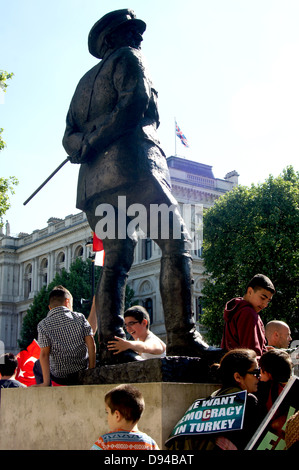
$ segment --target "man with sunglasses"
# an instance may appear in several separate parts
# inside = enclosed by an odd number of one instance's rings
[[[150,318],[146,309],[142,306],[136,305],[126,310],[124,314],[124,325],[127,332],[133,337],[133,341],[117,337],[112,341],[108,341],[108,350],[114,354],[118,354],[129,349],[134,351],[143,359],[165,357],[166,353],[166,345],[161,339],[149,330]]]

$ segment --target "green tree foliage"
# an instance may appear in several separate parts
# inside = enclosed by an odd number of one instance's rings
[[[64,268],[61,273],[57,273],[52,282],[48,286],[44,286],[34,298],[32,303],[28,310],[23,322],[20,335],[19,345],[21,349],[25,349],[34,339],[37,339],[37,326],[40,321],[45,318],[49,310],[48,305],[48,299],[50,291],[57,285],[62,285],[68,289],[73,295],[73,309],[82,313],[86,316],[89,314],[91,303],[81,303],[81,299],[91,299],[91,295],[92,279],[91,275],[92,271],[91,261],[89,259],[84,262],[81,258],[77,258],[71,265],[68,273]],[[96,268],[96,277],[99,277],[101,268]]]
[[[73,298],[73,310],[83,313],[88,318],[91,306],[92,294],[92,262],[89,258],[85,261],[78,257],[71,265],[68,273],[64,268],[61,273],[56,275],[52,282],[47,287],[43,287],[34,298],[32,303],[27,312],[22,325],[20,336],[19,345],[21,349],[26,349],[33,339],[37,339],[37,326],[40,321],[45,318],[49,310],[48,305],[48,299],[50,291],[57,285],[62,285],[68,289],[72,294]],[[134,295],[134,291],[127,286],[126,291],[126,309],[132,304],[132,299]],[[97,284],[101,274],[102,268],[94,265],[94,272],[95,286]],[[91,302],[81,302],[81,299],[88,300]]]
[[[18,180],[14,177],[5,178],[1,177],[0,178],[0,226],[3,226],[3,217],[7,211],[10,207],[10,201],[9,196],[13,194],[14,194],[14,186],[18,185]]]
[[[13,73],[9,73],[3,70],[0,70],[0,87],[5,93],[6,91],[7,85],[8,87],[7,80],[8,80],[12,78],[14,74]]]
[[[3,215],[6,213],[10,206],[9,195],[14,193],[14,186],[18,185],[18,180],[14,177],[4,178],[0,176],[0,226],[4,225],[3,224]],[[7,85],[7,80],[11,79],[14,73],[8,73],[0,69],[0,92],[6,92]],[[4,129],[0,128],[0,151],[3,150],[6,145],[2,138],[2,133]]]
[[[125,310],[126,310],[133,305],[137,304],[138,303],[135,299],[135,301],[133,301],[134,294],[135,296],[134,290],[127,285],[126,287],[125,300]]]
[[[236,296],[243,296],[248,282],[256,273],[263,273],[271,279],[277,290],[270,305],[261,314],[264,323],[272,319],[279,319],[288,323],[294,336],[299,330],[298,316],[299,284],[299,173],[296,174],[292,167],[287,167],[279,177],[270,176],[264,183],[249,187],[239,186],[219,199],[204,215],[204,231],[203,254],[206,272],[210,277],[204,284],[203,292],[204,312],[202,321],[209,329],[209,340],[215,344],[220,344],[223,327],[223,312],[226,302]]]
[[[7,81],[7,80],[11,79],[14,74],[6,72],[7,71],[0,70],[0,92],[6,92],[7,86],[8,86]],[[0,152],[6,146],[5,142],[3,140],[1,135],[3,131],[3,128],[0,128]]]
[[[6,145],[2,138],[3,128],[0,128],[0,151],[3,150]]]

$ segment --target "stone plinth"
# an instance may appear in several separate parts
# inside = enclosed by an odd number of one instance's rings
[[[171,383],[175,382],[182,383],[213,383],[214,379],[210,372],[210,368],[208,362],[204,359],[192,357],[170,357],[151,359],[144,361],[139,361],[115,365],[106,365],[85,371],[81,375],[81,381],[82,385],[95,384],[140,383],[155,382],[166,382]]]
[[[105,393],[112,388],[112,384],[102,385],[83,385],[64,387],[51,387],[41,388],[35,387],[1,390],[0,425],[0,450],[88,450],[101,434],[107,432],[107,426],[104,402]],[[164,382],[144,383],[137,382],[136,386],[141,390],[145,400],[145,410],[139,424],[139,428],[153,437],[161,449],[165,448],[164,443],[175,425],[195,399],[209,396],[216,389],[220,387],[216,384],[192,383],[168,383]]]

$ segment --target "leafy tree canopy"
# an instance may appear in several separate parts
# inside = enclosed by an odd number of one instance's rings
[[[26,349],[33,339],[37,339],[37,325],[46,316],[49,311],[48,304],[49,295],[52,289],[57,285],[62,285],[70,291],[73,297],[73,310],[82,313],[88,318],[90,312],[92,296],[92,267],[90,258],[85,261],[78,257],[71,265],[68,273],[64,268],[61,273],[56,275],[52,282],[48,286],[44,286],[34,298],[32,303],[28,310],[23,322],[20,336],[19,345],[21,349]],[[127,286],[126,291],[125,308],[128,308],[132,303],[132,299],[134,295],[134,291]],[[101,275],[102,268],[95,266],[95,286]],[[89,299],[91,302],[81,302],[81,299]]]
[[[91,299],[91,284],[92,280],[91,275],[91,260],[84,261],[80,258],[78,258],[71,264],[69,272],[64,269],[59,273],[57,273],[52,282],[48,286],[44,286],[34,298],[32,303],[28,309],[22,325],[19,343],[20,349],[24,349],[35,339],[37,339],[37,326],[40,321],[45,318],[49,310],[48,305],[49,292],[57,285],[62,285],[70,291],[73,297],[73,307],[74,311],[78,311],[88,316],[90,309],[90,304],[81,303],[81,299]],[[100,275],[97,271],[97,277]]]
[[[6,72],[7,71],[0,70],[0,92],[2,89],[2,92],[6,92],[7,86],[8,86],[7,81],[8,80],[12,78],[14,74]],[[3,130],[4,129],[0,128],[0,151],[3,150],[3,149],[6,145],[2,138],[1,133],[2,135]]]
[[[0,226],[3,226],[3,217],[7,211],[10,207],[10,201],[9,196],[15,192],[14,189],[14,185],[15,187],[18,183],[18,182],[17,178],[13,177],[6,178],[0,177]]]
[[[4,178],[0,176],[0,226],[4,225],[3,224],[3,215],[6,213],[10,206],[9,195],[14,193],[14,186],[18,184],[18,180],[14,177]],[[6,92],[7,85],[7,80],[11,79],[14,73],[8,73],[0,69],[0,91]],[[4,129],[0,128],[0,151],[3,150],[6,145],[1,135]]]
[[[263,273],[271,279],[277,291],[270,305],[261,314],[264,324],[272,319],[278,319],[288,323],[294,336],[299,331],[298,313],[299,287],[299,174],[291,167],[287,167],[279,177],[270,176],[264,183],[249,187],[239,186],[216,201],[215,205],[204,213],[204,230],[203,255],[206,272],[211,277],[204,283],[203,294],[204,314],[201,322],[209,328],[209,340],[216,344],[220,344],[223,327],[223,312],[226,302],[234,297],[244,295],[247,283],[256,273]]]

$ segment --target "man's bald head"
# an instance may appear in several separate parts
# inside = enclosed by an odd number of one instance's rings
[[[268,345],[278,348],[282,348],[287,349],[291,340],[292,340],[291,335],[290,328],[285,322],[277,320],[272,321],[268,322],[265,328],[265,334],[267,339]]]

